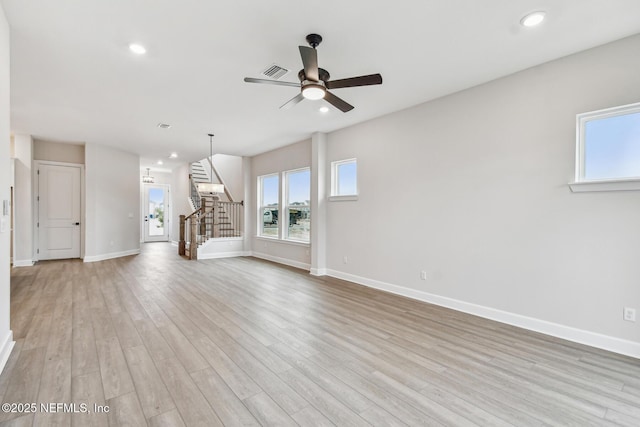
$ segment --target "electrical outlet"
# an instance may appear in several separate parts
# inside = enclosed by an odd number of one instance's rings
[[[348,257],[346,256],[343,257],[343,262],[344,264],[348,264]]]
[[[421,271],[420,275],[420,279],[423,280],[427,280],[427,272],[425,271]]]
[[[634,308],[624,307],[623,312],[623,319],[626,321],[635,322],[636,320],[636,311]]]

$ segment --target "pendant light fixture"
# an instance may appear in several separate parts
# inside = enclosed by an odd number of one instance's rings
[[[142,178],[142,182],[146,184],[151,184],[155,182],[154,177],[150,176],[150,168],[146,168],[147,172],[147,175],[143,175]]]
[[[224,185],[215,183],[213,183],[213,170],[212,155],[213,157],[212,150],[212,142],[213,134],[207,134],[210,138],[210,154],[209,158],[210,168],[210,183],[198,183],[198,192],[203,193],[207,193],[211,194],[222,193],[224,192]]]

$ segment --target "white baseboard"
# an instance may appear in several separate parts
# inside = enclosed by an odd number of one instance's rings
[[[177,241],[170,241],[170,244],[173,246],[177,246],[175,247],[179,246],[179,242]]]
[[[214,259],[236,257],[245,256],[245,252],[243,251],[233,251],[231,252],[212,253],[208,253],[202,254],[198,253],[198,260]]]
[[[13,348],[15,344],[15,341],[13,341],[13,334],[11,330],[9,330],[7,335],[0,345],[0,372],[1,374],[7,362]]]
[[[127,256],[136,255],[140,254],[140,249],[134,249],[132,250],[109,253],[100,255],[92,256],[85,256],[83,260],[86,263],[90,262],[94,262],[106,260],[116,258]]]
[[[32,260],[17,260],[13,263],[13,267],[30,267],[34,265],[34,261]]]
[[[310,269],[310,264],[297,261],[289,259],[279,257],[259,252],[253,251],[250,256],[282,264],[309,271]]]
[[[410,298],[448,308],[507,324],[574,342],[640,359],[640,343],[575,328],[488,307],[462,301],[388,283],[362,277],[334,270],[328,269],[326,275]]]
[[[325,268],[311,268],[310,270],[310,274],[314,276],[323,276],[328,275],[327,273],[327,269]]]

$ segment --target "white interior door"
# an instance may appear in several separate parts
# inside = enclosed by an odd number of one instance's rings
[[[144,191],[144,207],[143,211],[144,217],[144,242],[165,241],[169,241],[169,229],[168,222],[169,214],[168,187],[164,185],[145,184]]]
[[[40,164],[38,171],[38,260],[80,258],[81,181],[81,166],[67,166],[47,164]]]

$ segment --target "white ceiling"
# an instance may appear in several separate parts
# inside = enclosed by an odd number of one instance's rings
[[[171,151],[179,152],[180,160],[197,160],[209,153],[208,132],[215,133],[214,152],[238,155],[252,155],[308,138],[315,131],[328,132],[449,94],[553,59],[640,32],[640,0],[402,0],[375,3],[370,0],[329,0],[308,3],[296,1],[132,0],[0,0],[11,27],[11,130],[47,140],[104,144],[140,154],[144,168],[163,158],[166,168],[178,162],[166,159]],[[316,31],[325,39],[318,49],[319,64],[336,79],[379,72],[385,82],[380,86],[338,89],[333,92],[357,108],[345,114],[333,108],[325,115],[317,110],[325,101],[304,101],[288,111],[277,108],[298,93],[296,88],[243,83],[243,76],[260,78],[261,71],[273,62],[293,70],[281,80],[297,81],[297,71],[302,68],[297,46],[306,45],[305,36]],[[518,24],[527,11],[547,10],[547,19],[538,29],[524,28]],[[130,42],[145,44],[148,54],[138,57],[127,49]],[[157,128],[160,122],[173,125],[167,130]]]

